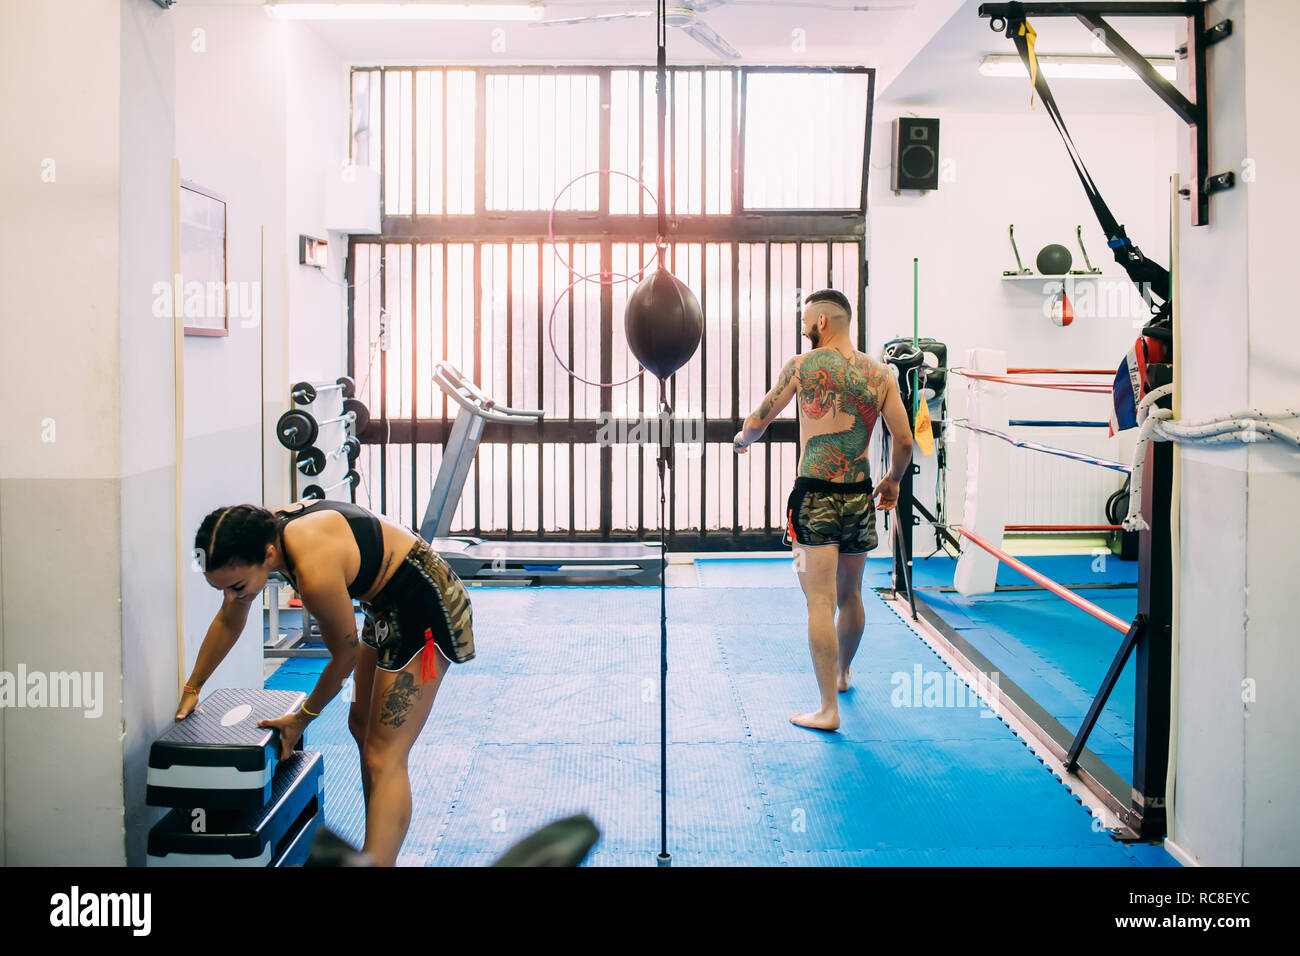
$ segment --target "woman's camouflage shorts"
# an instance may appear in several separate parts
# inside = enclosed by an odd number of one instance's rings
[[[463,664],[475,656],[472,626],[472,607],[464,585],[444,560],[421,541],[416,543],[389,581],[374,599],[361,605],[366,618],[360,638],[377,652],[377,667],[387,671],[402,671],[432,640],[450,661]]]

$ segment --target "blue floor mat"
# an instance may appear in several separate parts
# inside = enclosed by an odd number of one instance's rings
[[[871,591],[863,596],[868,625],[855,663],[852,689],[840,697],[841,730],[830,735],[796,728],[786,718],[816,704],[802,597],[785,589],[700,587],[669,590],[669,843],[676,865],[965,865],[1124,866],[1172,865],[1163,849],[1135,851],[1092,829],[1089,812],[1038,760]],[[573,812],[589,812],[602,830],[586,866],[653,865],[659,834],[659,597],[655,588],[476,589],[473,598],[477,659],[452,669],[410,758],[414,815],[399,863],[409,865],[484,865],[541,825]],[[346,725],[348,702],[341,694],[308,729],[308,747],[326,754],[325,823],[357,846],[364,838],[358,757]],[[297,658],[279,669],[266,686],[303,686],[325,662]]]
[[[1005,592],[968,598],[954,593],[925,592],[924,600],[998,669],[1069,730],[1076,733],[1124,638],[1121,634],[1054,595],[1041,591]],[[1135,664],[1131,654],[1089,739],[1089,748],[1127,780],[1132,772],[1134,726]],[[1136,589],[1088,590],[1085,598],[1126,621],[1137,613]]]
[[[707,588],[798,588],[799,584],[791,558],[728,558],[697,558],[695,563],[701,586]],[[1038,555],[1019,558],[1028,566],[1062,584],[1135,584],[1137,576],[1136,562],[1123,562],[1108,553],[1103,555]],[[952,587],[956,560],[945,555],[930,558],[918,558],[913,567],[914,587]],[[864,575],[864,587],[886,587],[892,585],[892,561],[889,557],[868,558]],[[1001,565],[997,577],[997,585],[1034,585],[1033,581],[1006,565]]]

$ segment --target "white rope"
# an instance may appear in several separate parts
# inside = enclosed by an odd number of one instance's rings
[[[1155,440],[1207,445],[1229,443],[1249,444],[1264,441],[1282,441],[1300,450],[1300,433],[1267,420],[1273,418],[1300,418],[1300,410],[1288,408],[1278,412],[1268,413],[1252,409],[1232,413],[1223,417],[1194,422],[1174,421],[1172,411],[1154,406],[1156,402],[1173,392],[1172,383],[1150,391],[1137,406],[1137,420],[1140,425],[1131,475],[1128,512],[1122,523],[1124,530],[1141,531],[1150,528],[1140,512],[1144,469],[1148,442]]]

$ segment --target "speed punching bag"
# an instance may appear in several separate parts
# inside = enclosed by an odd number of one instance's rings
[[[639,362],[660,380],[665,380],[690,360],[701,342],[703,326],[702,312],[698,299],[688,287],[665,269],[660,268],[639,284],[629,297],[625,313],[625,329],[628,346]]]

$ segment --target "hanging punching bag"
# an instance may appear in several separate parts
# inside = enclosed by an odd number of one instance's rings
[[[659,268],[639,284],[629,297],[625,313],[625,329],[628,346],[639,362],[661,380],[666,379],[690,360],[700,343],[703,329],[702,309],[693,291],[665,269]]]

